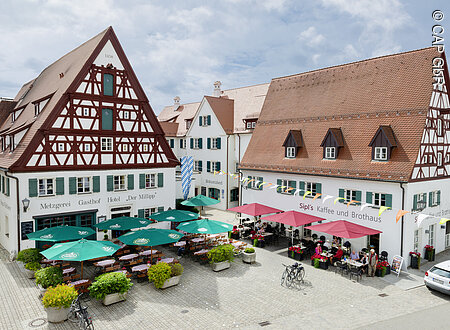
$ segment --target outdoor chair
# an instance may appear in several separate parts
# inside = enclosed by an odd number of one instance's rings
[[[356,277],[357,281],[361,280],[362,278],[362,270],[359,268],[355,267],[351,267],[349,271],[350,276],[350,280],[354,277]]]
[[[388,253],[387,251],[383,251],[380,253],[379,260],[382,261],[387,261],[388,257]]]
[[[326,239],[325,236],[321,235],[323,236],[320,236],[319,240],[320,238],[320,241],[325,242]]]
[[[348,268],[346,263],[342,263],[341,261],[336,261],[335,263],[336,267],[335,269],[335,273],[340,272],[341,274],[342,276],[344,273],[348,274]]]
[[[326,246],[322,246],[322,250],[325,252],[326,251],[328,251],[328,247]]]

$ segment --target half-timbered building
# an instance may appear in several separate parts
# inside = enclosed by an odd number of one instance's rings
[[[357,250],[372,244],[380,251],[388,251],[391,261],[392,255],[401,255],[409,261],[408,252],[413,251],[424,253],[424,245],[433,245],[438,252],[450,247],[450,222],[439,224],[441,218],[450,218],[450,125],[450,108],[447,91],[448,75],[445,56],[432,47],[424,49],[366,60],[273,79],[251,140],[240,166],[243,176],[253,181],[242,192],[242,203],[258,202],[286,210],[297,210],[331,220],[346,220],[383,231],[379,234],[351,241]],[[400,209],[410,212],[396,222],[396,215]],[[379,215],[381,206],[390,208]]]
[[[122,215],[147,217],[150,213],[175,206],[175,168],[177,161],[165,138],[164,133],[132,68],[111,26],[110,27],[47,67],[34,79],[24,85],[14,99],[14,107],[0,128],[0,192],[0,244],[11,251],[34,246],[34,241],[27,240],[26,233],[52,226],[63,225],[91,226],[102,220]]]

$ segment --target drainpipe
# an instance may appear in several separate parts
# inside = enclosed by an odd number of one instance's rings
[[[238,176],[238,187],[239,195],[238,206],[241,206],[242,204],[242,187],[240,179],[241,179],[241,173],[240,169],[237,170]],[[238,147],[238,162],[240,165],[240,145],[241,139],[239,133],[237,133],[237,136],[239,140]]]
[[[230,176],[227,173],[226,188],[226,209],[230,208],[229,207],[229,183],[228,181]],[[229,153],[228,155],[229,149],[229,139],[230,135],[227,135],[227,149],[226,156],[227,154],[226,161],[226,173],[230,172],[229,171]]]
[[[17,253],[21,250],[20,245],[20,238],[21,240],[20,231],[20,200],[19,195],[20,197],[19,190],[19,179],[16,177],[8,173],[8,169],[2,168],[2,169],[5,173],[6,177],[8,177],[15,180],[16,182],[16,198],[17,218]]]
[[[400,252],[400,256],[404,257],[403,256],[403,250],[404,232],[404,216],[402,216],[401,221],[401,241]],[[405,195],[405,191],[403,186],[402,184],[404,183],[400,182],[400,187],[402,190],[402,210],[404,210],[405,205],[405,201],[404,199]]]

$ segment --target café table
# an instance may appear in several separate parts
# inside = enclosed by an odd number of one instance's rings
[[[191,242],[197,243],[204,242],[205,240],[205,238],[201,237],[197,237],[199,238],[195,238],[191,239]]]
[[[150,265],[148,264],[141,264],[139,265],[133,266],[131,269],[131,270],[133,273],[136,272],[140,272],[148,270],[148,269]]]
[[[155,250],[144,250],[139,253],[139,255],[144,256],[156,255],[161,253],[161,251]]]
[[[159,263],[169,263],[167,264],[173,263],[178,261],[173,258],[164,258],[156,262]]]
[[[349,259],[345,259],[347,260],[342,260],[342,262],[346,262],[348,265],[353,266],[359,268],[363,266],[364,266],[364,264],[355,260]]]
[[[113,259],[106,259],[108,260],[104,260],[96,262],[93,265],[97,267],[105,268],[113,265],[116,261]]]
[[[204,249],[194,252],[194,255],[203,255],[208,253],[210,251],[207,249]]]
[[[71,268],[67,268],[63,269],[63,276],[67,276],[72,274],[76,272],[76,269],[73,267],[69,267]]]
[[[138,257],[139,255],[135,253],[133,254],[128,254],[120,257],[119,260],[122,261],[127,261],[132,260]]]
[[[175,245],[173,246],[178,247],[182,247],[186,246],[186,241],[179,241],[173,244]]]

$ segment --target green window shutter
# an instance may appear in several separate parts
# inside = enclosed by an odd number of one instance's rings
[[[163,187],[164,185],[164,174],[162,173],[158,173],[158,179],[157,186],[159,187]]]
[[[339,197],[344,198],[345,198],[345,191],[344,189],[339,189]],[[338,202],[343,203],[345,202],[345,199],[343,201],[342,199]]]
[[[140,218],[144,218],[144,209],[138,209],[138,217]]]
[[[107,191],[113,191],[114,188],[113,177],[112,175],[108,175],[107,178]]]
[[[322,191],[322,184],[320,183],[316,183],[316,193],[320,193],[321,195]],[[322,196],[317,197],[320,199],[321,197]]]
[[[372,199],[373,193],[368,191],[366,193],[366,203],[372,204]]]
[[[10,178],[6,178],[6,190],[5,192],[6,196],[10,196]]]
[[[106,74],[103,75],[103,94],[108,96],[112,96],[114,95],[113,93],[114,79],[113,75],[104,73]]]
[[[112,130],[113,128],[113,111],[114,110],[105,108],[103,109],[102,110],[102,130]]]
[[[193,138],[190,138],[190,148],[193,149]]]
[[[37,179],[29,179],[29,197],[36,197],[38,195],[37,190]]]
[[[211,172],[211,162],[209,161],[207,161],[207,172]]]
[[[139,174],[139,188],[141,189],[145,189],[145,174]]]
[[[282,180],[281,179],[277,179],[277,185],[280,186],[282,185]],[[281,193],[282,189],[278,188],[276,188],[276,191],[279,193]]]
[[[208,115],[207,118],[207,125],[211,125],[211,115]]]
[[[417,204],[418,196],[416,193],[413,197],[413,210],[417,210]]]
[[[76,177],[69,177],[69,194],[76,194],[77,192],[77,181]]]
[[[432,194],[433,196],[432,192],[429,192],[428,195],[428,205],[431,207],[433,204],[433,198]]]
[[[388,207],[392,208],[392,195],[390,194],[385,194],[385,206]]]
[[[440,198],[441,192],[439,189],[437,192],[437,205],[440,205]]]
[[[158,207],[158,212],[163,212],[164,211],[164,207],[162,206],[160,207]]]
[[[199,126],[202,126],[202,116],[199,116]]]
[[[179,142],[179,147],[182,148],[183,146],[183,139],[180,139]]]
[[[134,188],[134,176],[133,174],[129,174],[127,178],[127,185],[128,190],[133,190]]]
[[[251,187],[251,183],[250,182],[247,184],[247,188],[250,188]],[[251,180],[251,176],[248,176],[248,180],[250,181]]]
[[[170,139],[169,141],[171,149],[172,148],[174,148],[174,139]]]
[[[207,138],[207,149],[211,149],[211,138]]]
[[[199,172],[202,172],[202,161],[200,161],[202,160],[198,161],[199,167]]]
[[[300,191],[299,192],[299,196],[303,196],[304,195],[306,191],[305,190],[305,182],[303,181],[299,181],[299,187]]]
[[[221,138],[219,138],[221,137],[217,138],[217,149],[221,149]]]
[[[261,183],[260,184],[262,184],[263,180],[264,182],[263,177],[260,177],[258,178]],[[263,186],[261,185],[260,185],[258,189],[261,190],[263,190]]]
[[[423,193],[422,196],[422,200],[425,200],[426,201],[427,193]],[[425,209],[427,206],[427,205],[425,205]],[[424,203],[426,204],[426,202]],[[428,206],[430,206],[429,204]]]
[[[296,187],[296,181],[288,181],[288,185],[290,188],[294,188],[288,192],[292,195],[295,193]]]
[[[216,168],[217,166],[216,170],[219,171],[221,170],[221,162],[217,162],[216,165],[217,163]]]
[[[198,143],[199,149],[202,149],[202,138],[199,138],[198,140],[199,142]]]
[[[356,200],[359,202],[361,202],[362,198],[362,192],[360,191],[356,191]],[[355,205],[359,205],[362,203],[355,203]]]
[[[100,192],[100,176],[93,176],[93,191],[94,193],[99,192]]]
[[[56,195],[64,195],[64,179],[63,177],[59,177],[57,178],[56,179],[56,187],[55,192],[56,190]]]

